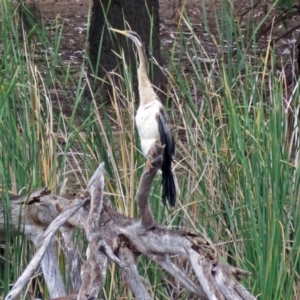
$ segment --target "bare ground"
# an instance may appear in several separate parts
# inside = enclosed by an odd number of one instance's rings
[[[62,42],[60,51],[62,57],[67,63],[74,64],[80,64],[87,48],[86,40],[87,26],[89,11],[92,1],[84,0],[43,0],[39,1],[27,0],[26,3],[35,10],[35,15],[39,20],[43,16],[46,27],[52,25],[50,34],[54,35],[53,24],[57,27],[63,26]],[[160,16],[161,26],[160,30],[162,45],[167,47],[172,45],[179,27],[187,28],[180,12],[185,8],[196,34],[198,35],[203,44],[204,49],[208,55],[215,55],[218,50],[216,49],[218,45],[209,40],[208,36],[203,24],[203,0],[160,0]],[[235,2],[235,16],[233,16],[242,26],[245,31],[247,24],[247,19],[255,19],[258,23],[265,17],[266,13],[272,6],[272,1],[262,1],[253,8],[250,5],[248,0],[240,0]],[[296,28],[292,33],[281,39],[276,45],[279,56],[283,55],[287,56],[286,60],[290,58],[290,53],[294,54],[293,50],[298,41],[300,29]],[[215,20],[216,16],[222,13],[221,1],[213,0],[205,0],[204,3],[210,32],[217,36],[217,29]],[[300,24],[300,14],[289,17],[284,23],[280,22],[272,27],[272,38],[279,38],[290,29]],[[276,12],[273,8],[273,13],[263,23],[260,42],[263,48],[269,39],[271,31],[267,28],[269,24],[272,24],[272,18]]]

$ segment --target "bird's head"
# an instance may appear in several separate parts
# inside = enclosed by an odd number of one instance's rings
[[[143,47],[141,40],[138,34],[134,31],[124,30],[120,30],[112,28],[109,28],[109,30],[119,33],[131,39],[137,46],[142,47]]]

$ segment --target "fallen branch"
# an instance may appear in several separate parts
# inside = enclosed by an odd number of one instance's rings
[[[78,209],[84,205],[87,199],[77,198],[70,205],[70,206],[55,219],[53,221],[44,233],[42,238],[37,246],[37,250],[34,256],[29,264],[23,273],[14,285],[12,289],[8,294],[5,299],[10,300],[16,299],[26,284],[30,279],[39,266],[43,257],[47,250],[54,236],[57,231]]]
[[[147,289],[143,283],[138,271],[135,261],[135,256],[133,252],[126,246],[122,245],[119,250],[118,252],[120,259],[123,263],[125,266],[125,279],[130,289],[137,299],[151,300],[152,298],[149,294],[148,290]]]
[[[78,297],[80,299],[97,299],[99,292],[103,287],[105,282],[107,266],[108,266],[108,258],[109,258],[119,265],[121,265],[120,261],[113,253],[111,249],[102,238],[101,233],[100,222],[103,205],[103,199],[104,177],[103,172],[104,164],[102,162],[92,177],[89,183],[89,189],[91,196],[91,205],[85,229],[86,235],[89,243],[87,251],[87,261],[83,264],[81,273],[82,283]]]
[[[86,198],[76,198],[71,204],[64,198],[49,194],[43,194],[27,202],[26,211],[22,220],[26,220],[25,233],[33,235],[32,227],[38,223],[48,227],[50,219],[55,219],[44,233],[39,247],[33,259],[7,296],[7,300],[15,299],[38,267],[47,248],[53,239],[55,233],[60,227],[65,243],[74,248],[74,243],[70,242],[70,233],[73,227],[85,230],[88,242],[87,259],[81,267],[77,249],[70,249],[66,251],[68,255],[77,257],[75,265],[69,264],[71,279],[74,288],[80,286],[79,292],[74,291],[66,298],[62,291],[59,299],[74,299],[77,294],[77,299],[96,299],[105,282],[107,268],[110,261],[117,263],[123,270],[126,282],[136,299],[150,299],[154,297],[146,286],[144,280],[140,277],[136,263],[136,257],[140,255],[146,256],[172,275],[187,289],[202,299],[237,299],[252,300],[256,299],[238,282],[241,276],[248,275],[248,272],[230,266],[220,262],[218,253],[212,242],[203,234],[186,230],[168,230],[156,224],[148,202],[150,192],[153,180],[161,165],[163,148],[155,144],[152,160],[152,168],[143,172],[139,185],[136,197],[141,219],[134,219],[126,217],[111,208],[107,199],[103,198],[104,183],[103,170],[103,164],[101,164],[91,179],[89,185],[91,199],[90,203]],[[182,271],[171,256],[188,260],[197,278],[195,281]],[[77,279],[81,269],[81,280]],[[72,279],[73,275],[77,277]]]

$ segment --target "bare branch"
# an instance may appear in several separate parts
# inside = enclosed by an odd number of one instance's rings
[[[122,227],[118,230],[127,237],[129,241],[133,243],[132,247],[137,251],[147,256],[159,264],[171,274],[175,276],[179,281],[191,291],[200,296],[206,295],[206,299],[235,299],[254,300],[253,296],[243,288],[240,288],[240,284],[233,277],[248,274],[248,272],[225,265],[222,265],[219,261],[216,250],[211,242],[204,235],[191,232],[181,231],[171,231],[157,226],[153,229],[148,231],[141,231],[139,226],[133,224],[130,226]],[[179,268],[168,261],[167,255],[173,254],[189,258],[189,259],[202,288],[192,284],[190,279],[185,274],[181,274],[176,270]],[[224,288],[224,279],[227,286]],[[217,270],[220,270],[221,274],[217,273]],[[240,299],[237,295],[240,295]]]
[[[125,278],[128,285],[137,300],[151,300],[152,298],[149,294],[147,289],[143,283],[137,269],[135,262],[134,255],[131,250],[129,250],[126,246],[122,246],[119,250],[119,255],[120,259],[125,266]]]
[[[139,227],[134,225],[120,228],[120,232],[124,234],[134,245],[137,251],[141,253],[151,253],[163,255],[166,254],[180,255],[184,257],[188,257],[186,250],[192,247],[192,243],[184,236],[187,232],[178,232],[165,229],[157,226],[155,229],[148,231],[141,231]]]
[[[120,261],[114,254],[110,247],[106,243],[103,239],[99,230],[100,219],[103,206],[103,200],[104,178],[103,171],[104,167],[104,163],[101,163],[98,168],[93,175],[88,185],[90,191],[91,199],[91,206],[90,211],[87,222],[86,230],[86,234],[90,244],[94,243],[96,247],[95,249],[102,250],[109,258],[120,266],[122,266]]]
[[[56,232],[79,208],[83,206],[87,199],[77,198],[69,205],[70,206],[56,218],[47,229],[44,234],[36,253],[27,267],[23,273],[19,278],[15,284],[12,289],[8,294],[5,299],[10,300],[16,299],[19,294],[23,288],[37,269],[48,247]]]
[[[150,170],[146,167],[142,175],[137,191],[136,196],[136,200],[139,210],[141,221],[140,219],[142,229],[147,230],[153,228],[156,224],[148,200],[154,178],[158,171],[161,167],[163,159],[162,155],[163,155],[164,148],[156,143],[153,149],[148,153],[152,153],[152,157],[148,157],[151,161],[152,168]]]
[[[257,299],[253,296],[234,279],[235,274],[233,268],[220,262],[213,270],[214,276],[215,281],[223,295],[224,295],[226,299],[249,300],[253,300]],[[242,274],[249,274],[249,272],[244,272],[246,271],[239,269],[234,270]]]
[[[80,287],[82,283],[81,278],[81,273],[82,257],[73,240],[73,229],[69,226],[62,226],[60,229],[61,234],[63,238],[64,242],[63,244],[64,252],[67,258],[68,268],[70,275],[72,291],[79,291]]]
[[[101,164],[90,180],[89,187],[91,198],[91,203],[81,198],[77,199],[69,206],[68,200],[58,196],[46,194],[32,199],[26,207],[26,213],[22,212],[22,220],[25,224],[25,232],[36,244],[40,245],[34,258],[6,298],[8,300],[15,299],[21,290],[38,266],[45,252],[57,229],[63,225],[60,229],[65,242],[64,248],[68,258],[70,271],[75,276],[72,280],[74,289],[80,285],[78,275],[80,268],[80,256],[71,240],[72,227],[85,229],[89,245],[87,251],[87,260],[81,268],[82,285],[76,299],[96,299],[104,284],[109,260],[116,262],[123,270],[128,285],[136,299],[152,299],[138,271],[134,258],[139,255],[145,255],[158,264],[177,279],[183,286],[203,299],[233,299],[252,300],[256,299],[236,280],[249,273],[240,269],[229,266],[220,262],[218,253],[212,242],[202,233],[180,230],[168,230],[157,225],[154,220],[148,201],[154,177],[161,164],[161,147],[156,145],[151,159],[152,168],[145,170],[141,179],[136,198],[140,211],[141,219],[134,219],[126,217],[110,207],[108,201],[103,198],[104,181],[103,172],[103,164]],[[178,255],[189,260],[199,281],[195,282],[176,265],[176,260],[170,261],[170,255]],[[63,299],[74,299],[74,294],[67,297]],[[54,220],[46,231],[44,230],[54,218]],[[54,281],[47,284],[50,288]],[[51,276],[45,271],[45,276]],[[68,213],[72,207],[74,211]],[[71,262],[73,257],[75,263]]]
[[[192,266],[201,285],[207,296],[210,300],[221,300],[225,299],[219,290],[217,286],[214,281],[213,277],[211,273],[212,269],[212,264],[202,256],[197,253],[197,252],[190,248],[191,249],[187,249],[188,256]]]
[[[194,293],[201,297],[201,299],[205,300],[208,299],[205,293],[201,287],[197,285],[180,269],[169,259],[169,256],[165,255],[148,255],[149,257],[163,268],[172,275],[184,286],[189,290]]]
[[[94,243],[88,247],[87,252],[88,259],[83,265],[81,274],[82,284],[77,299],[83,300],[86,299],[97,299],[98,297],[99,291],[103,288],[105,281],[108,264],[108,260],[107,256],[96,247]]]
[[[87,261],[83,264],[81,275],[82,281],[82,285],[79,291],[78,299],[97,299],[99,292],[103,287],[105,282],[107,266],[108,266],[108,257],[121,266],[121,262],[113,253],[111,249],[103,239],[101,235],[100,221],[103,204],[103,197],[104,179],[103,172],[104,164],[102,162],[90,180],[89,184],[89,188],[91,196],[91,205],[85,229],[87,238],[89,242],[89,245],[87,251]]]
[[[49,242],[48,246],[47,246],[45,254],[43,256],[40,264],[43,272],[44,277],[48,290],[51,299],[52,298],[59,297],[67,295],[63,280],[60,272],[59,261],[57,257],[55,244],[54,241],[54,236]]]
[[[216,281],[216,283],[222,293],[225,297],[226,299],[241,300],[241,299],[234,289],[235,282],[234,280],[230,280],[232,276],[232,275],[225,272],[224,273],[225,269],[222,271],[221,269],[221,265],[218,265],[214,270],[214,277]],[[228,275],[230,276],[225,276],[225,274]]]
[[[251,294],[248,290],[241,285],[239,284],[240,285],[236,285],[235,288],[236,291],[241,298],[241,299],[248,300],[257,300],[257,298],[252,295]]]
[[[27,195],[15,196],[11,196],[9,202],[10,200],[10,224],[9,222],[10,230],[10,234],[14,235],[15,234],[20,234],[19,220],[25,220],[25,210],[21,208],[24,204],[33,203],[42,197],[51,193],[47,189],[43,188],[32,192],[31,194]],[[0,241],[4,241],[6,238],[6,228],[7,224],[4,222],[4,218],[0,217]],[[3,202],[0,196],[0,216],[5,216],[4,215],[4,208],[2,204]]]

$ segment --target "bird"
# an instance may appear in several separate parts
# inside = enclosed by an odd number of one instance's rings
[[[139,64],[137,72],[139,97],[139,106],[135,118],[136,126],[139,134],[142,152],[148,159],[146,165],[151,167],[151,163],[149,157],[156,142],[157,143],[164,147],[162,167],[161,166],[162,176],[162,200],[165,205],[167,200],[170,206],[175,206],[176,198],[176,188],[174,175],[172,171],[172,164],[175,153],[175,144],[171,129],[168,115],[165,108],[153,88],[147,73],[147,68],[148,62],[141,39],[135,31],[127,30],[109,29],[123,35],[133,41],[138,52]]]

